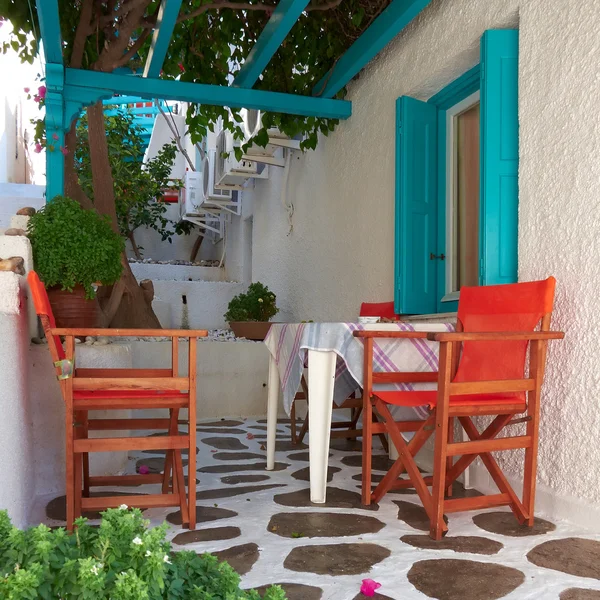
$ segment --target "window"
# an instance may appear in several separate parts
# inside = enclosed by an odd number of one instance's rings
[[[490,30],[483,35],[481,47],[481,63],[447,86],[427,102],[404,96],[397,100],[396,264],[395,302],[397,314],[423,314],[456,310],[460,286],[515,282],[517,277],[518,146],[517,90],[518,36],[517,30]]]

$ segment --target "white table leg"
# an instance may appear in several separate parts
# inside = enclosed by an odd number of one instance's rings
[[[278,408],[279,392],[280,386],[279,381],[279,377],[276,360],[270,355],[269,365],[268,388],[267,425],[267,470],[273,470],[275,465],[275,453],[276,435]]]
[[[334,352],[309,350],[308,355],[309,420],[309,454],[310,476],[310,498],[312,503],[325,503],[330,435],[334,384],[335,380],[336,355]]]

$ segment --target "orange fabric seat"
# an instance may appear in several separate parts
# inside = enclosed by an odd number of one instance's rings
[[[438,401],[438,394],[436,390],[430,391],[375,391],[373,394],[385,402],[392,405],[409,407],[424,406],[428,406],[431,410],[435,407]],[[519,394],[473,394],[469,395],[450,396],[450,405],[465,406],[478,406],[486,403],[498,405],[499,404],[514,405],[515,403],[522,404],[523,412],[526,408],[526,402],[524,397]]]

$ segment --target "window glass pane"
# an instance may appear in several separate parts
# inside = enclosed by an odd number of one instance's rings
[[[458,291],[461,286],[477,286],[479,281],[478,263],[479,257],[479,137],[480,106],[478,102],[455,118],[455,126],[456,138],[455,142],[456,154],[455,166],[456,170],[455,179],[456,184],[454,192],[455,197],[453,254],[455,258],[453,268],[453,275],[454,290]]]

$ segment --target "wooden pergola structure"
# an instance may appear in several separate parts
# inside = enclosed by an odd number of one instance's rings
[[[264,111],[325,118],[346,119],[352,115],[352,102],[333,97],[418,14],[428,5],[431,0],[393,0],[343,55],[339,57],[331,71],[316,85],[310,96],[252,89],[291,29],[311,0],[280,0],[266,26],[229,87],[161,79],[160,74],[183,0],[162,0],[148,56],[141,75],[110,73],[64,67],[58,0],[36,0],[42,40],[46,62],[46,139],[54,139],[56,148],[64,145],[64,135],[85,107],[118,94],[238,108],[259,109]],[[47,178],[46,197],[49,199],[64,193],[64,157],[61,151],[47,151]]]

